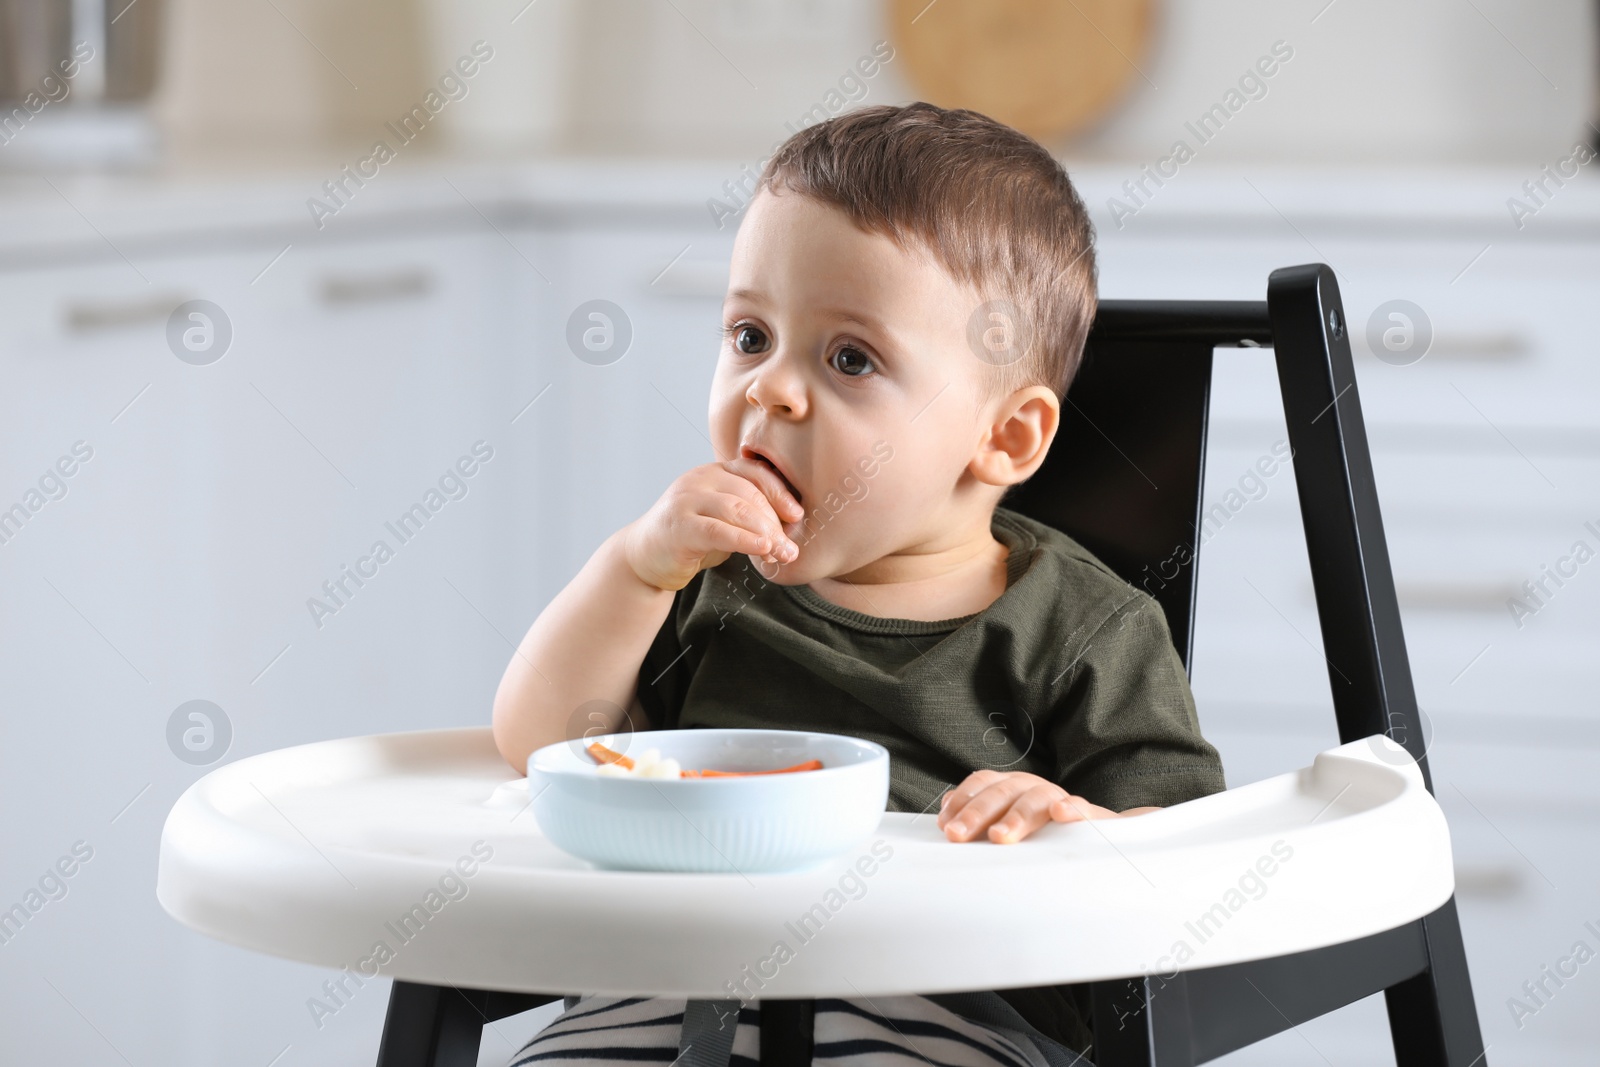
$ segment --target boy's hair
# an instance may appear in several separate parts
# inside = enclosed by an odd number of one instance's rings
[[[904,106],[878,105],[854,110],[802,129],[781,145],[765,166],[758,186],[776,193],[786,188],[839,208],[863,231],[887,236],[903,249],[913,241],[925,248],[958,281],[972,285],[986,301],[1001,300],[1011,304],[994,323],[1014,329],[1019,356],[996,359],[998,386],[1007,390],[1038,382],[1064,395],[1077,370],[1097,304],[1093,225],[1065,170],[1039,142],[980,113],[917,102]],[[975,344],[992,319],[976,312],[968,338]]]

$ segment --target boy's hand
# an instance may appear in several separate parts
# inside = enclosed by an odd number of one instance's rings
[[[944,796],[937,824],[952,842],[969,841],[985,829],[990,842],[1013,843],[1021,840],[1050,821],[1065,822],[1129,816],[1160,809],[1153,807],[1138,807],[1119,813],[1091,803],[1036,775],[1026,772],[1001,772],[987,769],[973,772],[956,788]]]
[[[667,591],[682,589],[700,570],[718,565],[734,553],[744,553],[773,564],[793,562],[800,549],[784,532],[780,512],[796,523],[804,516],[803,510],[778,477],[765,466],[743,458],[695,467],[674,481],[654,506],[625,530],[624,553],[635,574],[648,584]]]

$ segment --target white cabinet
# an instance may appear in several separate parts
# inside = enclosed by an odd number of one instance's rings
[[[207,770],[168,751],[167,719],[184,701],[213,700],[232,724],[227,759],[331,736],[483,723],[509,650],[463,597],[488,600],[503,584],[520,487],[510,454],[508,388],[515,377],[509,327],[516,296],[500,239],[480,226],[297,247],[261,274],[284,243],[241,239],[220,253],[129,244],[137,270],[112,252],[74,265],[13,268],[0,289],[0,507],[18,501],[81,438],[93,453],[0,549],[0,675],[6,679],[0,806],[18,815],[3,830],[8,894],[17,895],[78,838],[96,850],[61,900],[38,914],[8,947],[0,988],[14,1018],[41,1020],[0,1030],[0,1062],[102,1062],[106,1044],[38,975],[44,975],[133,1062],[268,1062],[292,1042],[309,1063],[335,1040],[319,1032],[304,1007],[323,975],[219,945],[170,921],[152,896],[160,826],[179,793]],[[199,297],[220,307],[233,334],[225,356],[205,366],[179,360],[167,343],[167,319],[178,303]],[[359,586],[344,575],[382,539],[395,553]],[[306,600],[333,602],[323,582],[344,582],[343,604],[318,627]],[[440,484],[479,440],[497,449],[494,459]],[[418,503],[428,517],[404,544],[390,527]],[[359,1010],[381,1021],[383,992],[368,992]],[[355,1043],[374,1055],[376,1028]]]
[[[497,463],[508,432],[509,309],[513,304],[498,237],[476,233],[408,234],[291,252],[260,281],[246,304],[236,353],[219,365],[216,404],[228,417],[214,429],[220,454],[208,495],[216,511],[216,541],[228,559],[219,569],[218,599],[241,636],[232,666],[241,687],[300,708],[263,747],[303,741],[306,716],[314,716],[331,736],[484,720],[488,699],[476,675],[501,653],[469,601],[493,586],[494,567],[512,542],[504,521],[518,488],[509,464]],[[258,682],[254,679],[287,646],[282,658]]]

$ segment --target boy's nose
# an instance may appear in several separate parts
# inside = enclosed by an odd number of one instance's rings
[[[746,392],[747,401],[753,406],[771,415],[792,418],[803,418],[808,408],[805,386],[798,375],[782,365],[781,361],[774,361],[757,372]]]

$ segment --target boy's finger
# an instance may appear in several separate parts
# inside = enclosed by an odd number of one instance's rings
[[[941,812],[942,825],[948,839],[954,841],[970,840],[975,835],[982,832],[996,819],[1009,809],[1015,798],[1026,786],[1018,780],[999,777],[986,783],[977,794],[969,799],[957,810]]]
[[[799,502],[781,478],[767,465],[740,455],[722,464],[726,470],[756,485],[782,520],[792,523],[804,518],[804,511]]]
[[[771,550],[771,539],[764,535],[739,526],[730,524],[714,517],[702,515],[695,518],[693,527],[696,536],[705,548],[721,552],[760,556],[766,556]]]
[[[782,562],[790,562],[799,555],[799,547],[790,531],[798,523],[786,525],[779,511],[781,500],[776,503],[770,494],[774,491],[783,491],[782,485],[769,470],[746,459],[720,464],[723,478],[714,483],[719,490],[748,502],[769,518],[776,545],[788,545],[787,552],[778,554],[777,559]]]
[[[733,461],[745,463],[743,468],[735,469],[733,463],[719,464],[718,476],[714,478],[710,486],[713,491],[737,496],[770,515],[774,523],[781,526],[782,520],[767,488],[759,479],[764,470],[745,461]]]
[[[1013,843],[1021,840],[1051,821],[1050,809],[1059,795],[1059,788],[1044,782],[1031,788],[1015,799],[1010,808],[988,828],[989,839],[997,843]]]
[[[1082,797],[1069,794],[1055,800],[1049,808],[1050,816],[1054,821],[1071,822],[1110,817],[1117,814],[1098,805],[1093,804]]]
[[[786,562],[798,556],[798,547],[789,540],[767,502],[752,486],[748,489],[749,495],[730,493],[712,493],[703,501],[697,503],[700,513],[752,532],[767,540],[767,548],[756,553],[763,556],[772,555]]]
[[[1004,777],[998,772],[986,769],[972,773],[957,787],[946,793],[941,801],[941,809],[935,824],[942,828],[951,819],[958,815],[973,798],[996,781]]]

